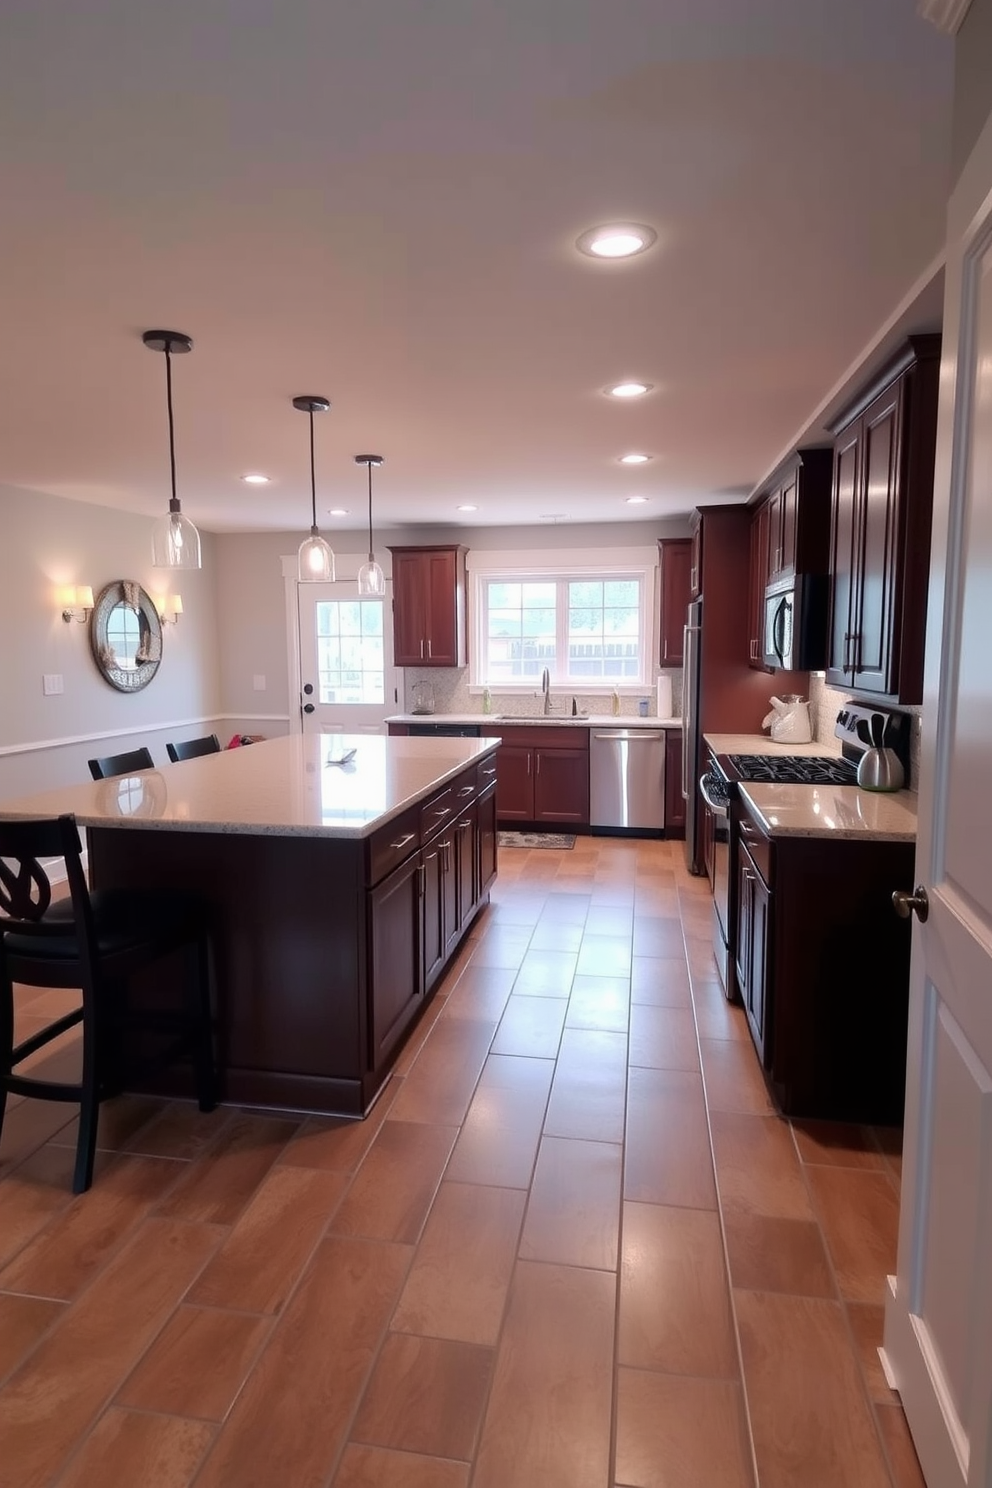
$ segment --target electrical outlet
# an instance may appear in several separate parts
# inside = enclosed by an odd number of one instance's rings
[[[253,687],[255,691],[266,691],[266,676],[263,674],[254,674],[253,679]]]
[[[51,696],[63,694],[64,689],[64,683],[62,674],[43,674],[43,692],[45,696]]]

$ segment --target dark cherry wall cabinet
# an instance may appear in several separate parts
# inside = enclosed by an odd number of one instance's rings
[[[937,411],[940,337],[931,335],[910,338],[901,352],[830,427],[835,437],[830,563],[831,599],[827,680],[831,684],[910,705],[922,701],[922,691]]]
[[[763,660],[764,591],[769,584],[785,583],[799,575],[826,575],[829,567],[831,507],[832,449],[817,447],[797,450],[772,478],[759,496],[752,516],[749,589],[749,665],[766,671]]]
[[[660,606],[661,615],[659,659],[662,668],[683,665],[684,632],[690,595],[690,575],[693,545],[691,539],[661,539],[659,543],[660,588],[661,593]]]
[[[391,547],[393,597],[394,663],[401,667],[461,667],[467,665],[465,547],[446,546]]]

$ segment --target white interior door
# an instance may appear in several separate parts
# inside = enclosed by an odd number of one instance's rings
[[[304,733],[339,729],[349,733],[384,731],[384,718],[397,711],[399,679],[393,664],[391,586],[388,582],[384,599],[360,598],[355,580],[341,580],[330,584],[299,583],[298,596],[301,719]]]
[[[930,1488],[992,1488],[992,579],[992,117],[950,201],[921,784],[917,875],[929,898],[929,918],[914,925],[904,1161],[898,1268],[886,1309],[885,1350]]]

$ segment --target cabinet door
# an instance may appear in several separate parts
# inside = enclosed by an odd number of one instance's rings
[[[768,557],[766,582],[778,577],[781,563],[782,545],[782,524],[783,494],[782,487],[778,487],[772,491],[767,500],[768,518]]]
[[[854,673],[853,684],[860,691],[886,693],[892,690],[892,660],[896,618],[894,608],[896,541],[898,533],[898,388],[893,388],[872,403],[859,420],[861,452],[860,470],[861,536],[859,574],[852,627],[851,660]]]
[[[498,848],[496,805],[496,789],[493,785],[480,795],[477,802],[478,814],[478,882],[477,895],[480,902],[484,899],[496,877]]]
[[[755,669],[766,671],[763,659],[764,600],[769,568],[769,546],[770,504],[766,501],[757,508],[751,520],[750,539],[749,600],[749,630],[748,653],[749,665]]]
[[[856,423],[839,437],[835,450],[832,508],[830,561],[830,621],[827,681],[834,686],[850,685],[852,673],[852,632],[854,628],[853,612],[859,551],[858,534],[860,507],[858,492],[859,461],[858,436],[860,424]]]
[[[796,544],[799,478],[799,473],[797,469],[783,484],[779,496],[780,512],[778,558],[775,578],[784,578],[794,576],[796,567]]]
[[[690,598],[694,599],[698,597],[701,591],[702,575],[702,522],[700,518],[696,517],[691,536],[689,583]]]
[[[589,823],[589,757],[587,749],[553,749],[535,748],[534,753],[534,820],[583,826]]]
[[[692,559],[692,543],[689,539],[659,540],[660,564],[661,620],[659,658],[662,667],[683,665],[684,630],[690,593],[690,570]]]
[[[371,1026],[371,1066],[378,1068],[402,1035],[421,1003],[423,988],[421,967],[422,905],[420,890],[419,856],[415,854],[368,893]]]
[[[736,916],[736,970],[739,995],[746,1011],[749,1006],[750,989],[751,941],[753,929],[755,870],[742,846],[739,850],[737,873]]]
[[[768,1016],[769,962],[771,895],[759,873],[754,873],[752,927],[751,931],[748,1015],[762,1064],[766,1069],[770,1067],[770,1048]]]
[[[666,741],[665,812],[665,824],[666,836],[676,838],[684,837],[686,814],[686,804],[682,794],[682,730],[669,729],[667,733]]]
[[[460,936],[459,913],[459,873],[457,857],[457,827],[452,823],[443,835],[438,845],[441,859],[441,928],[445,962],[454,949]]]
[[[418,666],[426,659],[426,624],[424,570],[422,558],[420,554],[392,552],[393,594],[394,660],[396,667]]]
[[[534,814],[533,763],[533,750],[523,746],[502,744],[497,753],[497,814],[500,821],[532,821]]]
[[[423,910],[423,983],[425,991],[429,991],[439,977],[445,960],[446,940],[443,858],[438,839],[436,838],[422,850]]]
[[[423,578],[426,617],[425,638],[427,663],[434,666],[455,667],[465,664],[465,657],[460,652],[459,605],[465,603],[458,591],[458,555],[455,549],[427,552],[423,560]]]
[[[454,875],[456,886],[456,930],[459,937],[471,920],[479,901],[478,820],[478,805],[473,802],[472,806],[458,818],[453,830],[454,852]]]

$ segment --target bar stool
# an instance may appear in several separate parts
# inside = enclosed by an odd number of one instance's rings
[[[92,778],[96,781],[129,774],[139,770],[154,767],[152,757],[147,747],[141,747],[135,750],[118,755],[89,760],[88,765]]]
[[[220,752],[220,743],[215,733],[210,735],[176,743],[169,742],[166,746],[168,756],[171,762],[176,762],[202,756],[216,752]]]

